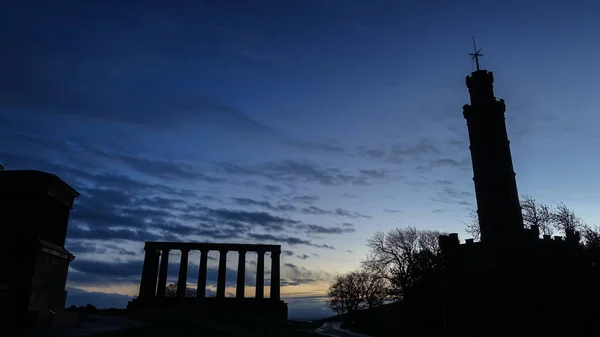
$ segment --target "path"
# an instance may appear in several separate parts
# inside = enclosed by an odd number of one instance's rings
[[[370,336],[347,330],[341,328],[341,322],[326,322],[319,328],[315,330],[319,334],[332,337],[370,337]]]

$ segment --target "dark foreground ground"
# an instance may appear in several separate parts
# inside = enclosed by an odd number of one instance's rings
[[[195,336],[210,337],[252,337],[257,336],[272,337],[295,337],[318,336],[320,335],[313,331],[324,323],[320,322],[293,322],[278,325],[267,321],[261,322],[254,319],[241,317],[220,317],[208,315],[199,316],[190,312],[161,310],[163,311],[153,311],[130,313],[124,311],[117,314],[121,318],[125,318],[129,321],[135,322],[138,324],[111,331],[91,331],[87,336],[104,337],[160,337],[164,336],[175,337],[191,337]]]
[[[116,310],[112,309],[89,313],[82,313],[80,323],[76,327],[42,331],[25,331],[7,336],[8,337],[78,337],[82,336],[105,337],[180,337],[201,337],[272,337],[312,337],[319,336],[344,337],[352,336],[354,334],[340,331],[340,317],[336,316],[328,319],[313,321],[290,321],[286,324],[276,324],[266,321],[261,322],[249,317],[226,317],[207,314],[198,315],[192,312],[168,310],[161,310],[141,312],[130,312],[126,310]]]

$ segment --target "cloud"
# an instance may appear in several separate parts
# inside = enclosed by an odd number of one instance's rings
[[[304,231],[309,234],[338,234],[351,233],[355,231],[354,225],[345,222],[342,226],[338,227],[327,227],[319,225],[310,224],[306,224],[298,225],[297,228]]]
[[[310,258],[310,256],[306,254],[301,254],[303,255],[296,255],[296,257],[300,259],[305,260],[309,258]]]
[[[465,191],[461,191],[449,186],[444,187],[436,190],[438,198],[432,198],[432,201],[445,203],[448,204],[457,204],[467,206],[472,205],[473,193]]]
[[[380,169],[378,170],[369,169],[371,170],[363,169],[359,170],[359,172],[363,175],[372,178],[386,178],[388,173],[387,170]]]
[[[354,224],[346,222],[344,222],[343,224],[342,222],[342,227],[346,230],[354,232],[355,226]]]
[[[76,187],[82,193],[71,213],[68,235],[72,243],[102,240],[120,245],[124,241],[138,242],[149,241],[177,241],[201,238],[205,240],[265,240],[293,245],[305,245],[318,248],[335,249],[332,245],[315,243],[308,239],[277,234],[291,229],[303,231],[307,233],[348,233],[354,229],[340,227],[328,228],[317,225],[305,224],[293,218],[276,215],[265,211],[237,209],[226,207],[208,207],[205,201],[219,202],[219,199],[211,195],[205,195],[155,182],[175,178],[162,175],[154,177],[155,172],[160,172],[162,168],[173,164],[153,161],[145,172],[157,179],[146,181],[126,175],[107,172],[98,173],[85,167],[77,168],[63,164],[54,164],[44,158],[33,157],[41,167],[50,167],[51,171]],[[238,205],[255,206],[270,210],[282,211],[296,209],[293,205],[277,205],[270,202],[253,200],[248,198],[233,198]],[[81,252],[110,252],[115,251],[101,245],[95,246],[86,249],[80,246],[74,247]],[[367,217],[361,214],[340,209],[328,213],[352,218]],[[316,201],[318,197],[302,195],[295,199],[301,202]],[[29,158],[18,158],[24,164]],[[183,181],[190,178],[183,173]]]
[[[123,256],[136,256],[140,255],[140,252],[133,251],[104,241],[76,240],[72,238],[68,238],[65,247],[72,253],[76,255],[81,253],[94,254],[113,254]]]
[[[384,209],[385,212],[390,213],[404,213],[404,211],[395,209]]]
[[[265,185],[264,188],[267,192],[272,193],[280,193],[282,191],[281,187],[272,185]]]
[[[307,284],[316,282],[316,280],[314,279],[299,279],[291,280],[281,279],[280,281],[280,285],[283,286],[298,286],[303,284]]]
[[[435,209],[430,212],[435,213],[442,213],[445,211],[440,209],[439,209]]]
[[[449,167],[462,169],[466,170],[470,168],[471,158],[465,157],[459,160],[452,158],[439,158],[433,159],[422,164],[416,166],[415,170],[420,173],[428,173],[437,168],[442,167]]]
[[[116,159],[128,166],[130,168],[138,172],[152,177],[169,180],[177,180],[200,181],[211,183],[223,183],[228,180],[224,178],[208,175],[200,172],[198,168],[190,164],[181,162],[176,162],[169,160],[152,159],[124,154],[118,155],[114,153],[102,153],[108,159]]]
[[[223,223],[232,223],[245,224],[266,229],[266,230],[283,231],[286,225],[300,224],[300,221],[290,219],[272,215],[272,214],[265,212],[260,212],[236,210],[226,209],[222,208],[218,209],[212,209],[203,207],[199,209],[211,218],[214,224]]]
[[[310,270],[304,267],[294,264],[290,263],[286,263],[282,266],[281,273],[281,277],[286,280],[300,283],[309,283],[317,281],[330,281],[333,279],[333,275],[325,271],[319,270]]]
[[[384,150],[380,149],[368,149],[362,146],[358,146],[357,151],[358,155],[365,158],[375,160],[381,160],[385,157],[386,153]]]
[[[243,206],[256,206],[264,208],[275,211],[294,211],[297,209],[295,206],[287,204],[273,205],[267,201],[258,201],[253,199],[247,198],[239,198],[235,197],[231,199],[238,205]]]
[[[338,215],[347,217],[352,218],[363,218],[370,219],[371,217],[357,212],[353,212],[349,211],[339,208],[338,207],[335,211],[335,214]]]
[[[310,206],[300,209],[302,213],[314,215],[335,215],[342,216],[350,218],[370,218],[372,217],[356,212],[349,211],[341,208],[338,208],[334,210],[327,210],[314,206]]]
[[[466,170],[470,167],[470,157],[466,156],[457,159],[455,150],[457,141],[454,139],[441,140],[443,139],[437,139],[422,138],[411,144],[396,144],[385,146],[381,148],[371,149],[364,147],[358,147],[356,153],[359,157],[370,160],[388,164],[414,165],[415,172],[428,173],[435,169],[442,167],[448,167]],[[371,172],[371,175],[389,176],[384,172]],[[459,141],[462,145],[463,140]]]
[[[292,198],[292,200],[300,203],[311,204],[312,204],[319,201],[321,199],[317,196],[304,195],[300,196],[296,196]]]
[[[325,210],[316,206],[308,206],[310,207],[302,208],[301,211],[306,214],[320,215],[329,214],[333,214],[333,212],[331,211]]]
[[[449,187],[444,187],[443,189],[439,190],[443,195],[447,195],[449,197],[458,199],[465,198],[469,198],[473,197],[473,193],[465,191],[459,191],[453,188]]]
[[[314,183],[329,186],[335,186],[351,184],[354,185],[369,185],[381,181],[381,177],[373,172],[366,170],[367,173],[359,171],[357,174],[346,173],[336,168],[321,167],[310,161],[282,160],[284,161],[273,161],[251,166],[240,165],[231,163],[222,163],[221,166],[225,173],[229,174],[245,176],[255,176],[278,182],[289,183]]]
[[[294,254],[294,252],[289,250],[282,250],[282,255],[287,256],[293,256]]]
[[[270,234],[261,234],[251,233],[247,235],[253,239],[257,240],[274,242],[285,243],[292,246],[300,245],[313,246],[311,247],[330,249],[336,249],[333,246],[325,244],[315,244],[308,240],[301,239],[296,237],[282,236],[277,236]]]
[[[282,232],[291,228],[312,232],[327,232],[326,228],[313,225],[305,225],[300,221],[286,217],[278,216],[265,211],[241,210],[222,207],[209,207],[199,202],[210,198],[187,191],[160,184],[143,182],[124,175],[105,173],[95,173],[58,165],[54,165],[54,172],[69,182],[75,181],[81,194],[71,214],[71,224],[68,230],[68,238],[75,240],[96,240],[129,241],[140,242],[145,241],[184,240],[191,236],[220,240],[243,239],[255,240],[258,234],[248,235],[255,228],[271,233]],[[288,205],[278,205],[246,198],[233,198],[236,203],[246,205],[254,205],[271,210],[293,210],[296,206]],[[283,242],[298,245],[304,244],[309,246],[332,249],[330,245],[320,245],[299,238],[274,236],[267,239],[282,238]],[[344,211],[338,211],[337,213],[355,217],[360,215]],[[106,247],[94,247],[95,252],[107,251]],[[338,228],[329,232],[341,232]],[[81,252],[83,247],[77,247]]]
[[[294,147],[312,152],[318,152],[331,153],[335,154],[337,153],[341,154],[346,152],[344,148],[336,141],[326,142],[314,142],[288,139],[283,141],[284,144],[289,145]]]

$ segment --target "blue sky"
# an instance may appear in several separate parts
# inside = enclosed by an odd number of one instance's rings
[[[70,304],[94,299],[109,306],[122,305],[137,292],[144,240],[171,240],[279,243],[283,245],[282,294],[290,299],[290,316],[324,315],[322,296],[333,276],[355,268],[365,253],[365,240],[376,231],[411,225],[463,234],[464,222],[475,204],[466,126],[461,108],[469,99],[463,78],[473,70],[471,35],[475,35],[483,53],[481,65],[495,73],[495,95],[507,101],[506,115],[519,191],[546,203],[564,202],[588,223],[597,224],[600,183],[595,177],[599,140],[596,96],[600,88],[600,52],[597,41],[599,6],[591,1],[555,4],[539,1],[293,1],[178,1],[176,6],[165,1],[11,1],[0,12],[2,51],[0,59],[0,162],[8,169],[40,169],[56,173],[82,193],[72,212],[67,245],[77,257],[69,277]],[[178,257],[173,251],[171,281],[175,281]],[[233,282],[237,255],[228,254]],[[198,265],[193,253],[189,263]]]

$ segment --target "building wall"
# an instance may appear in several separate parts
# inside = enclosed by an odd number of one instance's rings
[[[0,315],[0,326],[29,326],[28,310],[30,306],[63,309],[65,298],[64,288],[68,266],[68,261],[55,257],[46,257],[47,253],[40,253],[40,238],[63,248],[65,239],[70,209],[78,193],[55,176],[44,172],[36,171],[6,170],[0,172],[0,307],[9,308],[6,315]]]
[[[509,242],[505,245],[494,247],[486,246],[482,243],[457,245],[454,249],[447,249],[444,253],[447,264],[445,301],[450,332],[449,336],[539,336],[585,336],[583,329],[590,329],[594,324],[593,317],[598,314],[598,308],[593,308],[599,297],[598,272],[589,266],[581,248],[577,243],[553,240],[542,240],[537,239],[520,242]]]
[[[68,260],[40,250],[37,256],[32,283],[32,295],[29,310],[37,310],[37,308],[46,308],[58,312],[64,309],[66,297],[65,287],[69,264]]]

